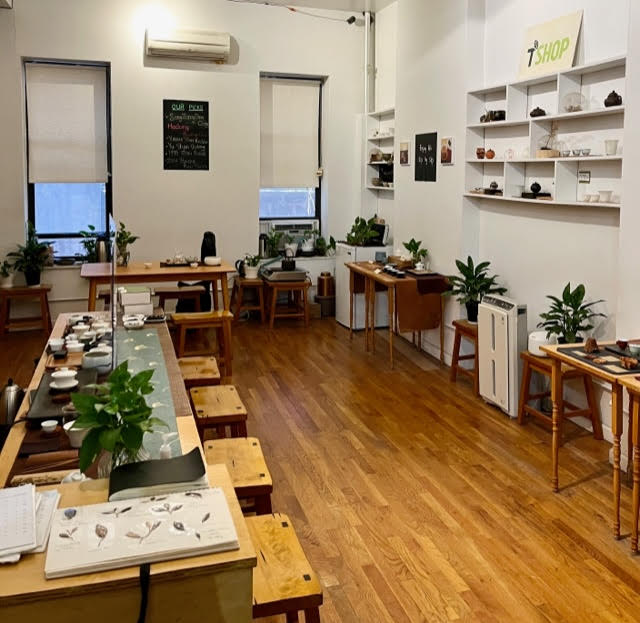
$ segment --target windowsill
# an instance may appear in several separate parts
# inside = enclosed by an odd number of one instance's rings
[[[60,265],[48,266],[44,268],[44,271],[70,270],[80,270],[83,264],[74,264],[70,265]]]

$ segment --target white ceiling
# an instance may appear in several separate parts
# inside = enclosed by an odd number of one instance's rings
[[[244,0],[247,2],[251,2],[259,4],[263,4],[324,9],[342,10],[350,12],[371,11],[379,11],[396,0]],[[231,0],[236,2],[239,0]]]

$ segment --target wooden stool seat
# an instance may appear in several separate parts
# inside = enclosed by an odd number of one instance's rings
[[[255,499],[255,506],[252,510],[259,514],[268,514],[272,513],[271,496],[273,488],[272,479],[266,464],[258,438],[236,438],[207,441],[204,447],[207,464],[225,464],[229,472],[237,497],[242,500]]]
[[[455,333],[450,378],[451,382],[456,382],[457,374],[462,374],[472,379],[474,392],[477,396],[479,393],[479,370],[477,357],[478,351],[478,328],[477,323],[471,323],[467,320],[454,320],[453,325],[455,329]],[[475,353],[466,355],[460,355],[460,348],[462,337],[473,344]],[[460,365],[459,362],[473,359],[474,363],[473,368],[466,368]]]
[[[201,308],[201,295],[207,292],[203,286],[187,286],[183,287],[175,286],[163,286],[154,288],[154,294],[158,296],[158,306],[164,309],[166,300],[191,300],[194,304],[194,312],[200,312]]]
[[[233,317],[230,311],[222,310],[218,311],[187,313],[174,313],[171,318],[172,324],[178,328],[179,333],[178,337],[177,356],[180,358],[191,355],[207,355],[211,354],[209,349],[192,350],[186,351],[186,331],[197,329],[214,329],[217,334],[220,356],[220,360],[224,367],[225,376],[230,377],[232,373],[232,353],[231,324]]]
[[[13,286],[5,288],[0,288],[0,335],[13,329],[40,329],[48,335],[52,329],[51,317],[49,307],[48,294],[53,286],[41,284],[36,286]],[[12,301],[30,300],[28,299],[37,299],[40,306],[40,316],[18,318],[11,319],[11,305]]]
[[[518,422],[524,425],[527,414],[533,416],[551,429],[552,421],[551,414],[546,414],[527,403],[533,400],[545,398],[551,395],[550,391],[531,393],[530,388],[532,373],[537,372],[551,379],[552,363],[548,357],[541,357],[533,355],[528,351],[523,351],[520,355],[523,362],[522,379],[520,394],[518,414]],[[600,417],[599,408],[596,400],[591,376],[586,372],[563,363],[561,367],[562,385],[565,380],[582,378],[587,402],[587,408],[583,409],[563,399],[559,415],[560,438],[562,439],[562,428],[563,420],[578,417],[585,417],[591,421],[595,439],[603,439],[602,427]]]
[[[237,322],[242,311],[251,311],[253,310],[260,311],[261,322],[264,323],[266,317],[264,299],[264,281],[258,278],[254,279],[250,279],[243,277],[236,277],[234,281],[231,298],[231,305],[234,309],[234,321]],[[244,300],[244,294],[245,290],[256,290],[258,297],[258,304],[254,305],[247,304]]]
[[[186,389],[198,386],[219,385],[221,381],[221,375],[215,357],[211,356],[195,356],[191,357],[183,357],[178,359],[178,363],[180,370]]]
[[[246,421],[247,417],[247,411],[239,396],[237,391],[233,385],[220,385],[216,386],[195,387],[190,390],[191,399],[194,410],[196,423],[201,438],[204,442],[206,430],[215,429],[221,438],[225,438],[227,425],[230,429],[230,437],[247,437]]]
[[[111,301],[111,289],[99,289],[97,295],[97,299],[103,301],[104,306],[104,310],[110,309]]]
[[[287,623],[298,621],[298,612],[304,611],[305,623],[320,623],[319,608],[323,601],[322,588],[306,557],[289,519],[286,515],[278,513],[272,515],[263,515],[244,518],[257,555],[257,565],[253,571],[253,619],[285,614]]]
[[[309,313],[308,290],[311,284],[309,280],[302,281],[266,281],[267,286],[271,289],[270,298],[270,307],[269,312],[270,328],[273,328],[275,318],[299,318],[304,320],[305,327],[309,327]],[[282,292],[287,292],[289,299],[289,305],[279,310],[277,304],[278,295]]]

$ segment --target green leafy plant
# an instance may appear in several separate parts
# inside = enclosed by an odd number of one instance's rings
[[[128,263],[129,255],[128,246],[132,244],[140,238],[139,236],[133,234],[127,230],[123,222],[119,222],[119,227],[116,233],[115,240],[116,248],[117,246],[118,255],[121,259],[121,263],[125,265]]]
[[[547,330],[547,339],[552,335],[557,335],[561,341],[568,343],[576,343],[581,337],[578,333],[591,330],[593,326],[590,322],[591,318],[607,316],[602,313],[597,313],[590,310],[594,305],[603,302],[603,298],[589,303],[584,303],[585,293],[585,286],[581,283],[572,291],[570,281],[563,290],[561,298],[551,295],[547,296],[552,302],[548,312],[540,314],[542,320],[537,326]]]
[[[295,241],[294,237],[289,234],[284,234],[283,239],[284,243],[287,244],[291,244]]]
[[[96,229],[94,225],[88,225],[86,230],[81,230],[79,233],[82,238],[81,243],[85,251],[84,258],[87,262],[97,262],[97,246],[98,234],[96,233]]]
[[[245,254],[245,256],[244,261],[246,265],[253,267],[255,267],[259,265],[261,259],[260,255]]]
[[[9,277],[11,273],[12,267],[11,263],[7,260],[5,259],[0,265],[0,277],[4,278],[8,278]]]
[[[328,249],[333,250],[335,253],[336,247],[336,241],[333,236],[330,236],[329,242],[328,245]]]
[[[24,273],[28,285],[37,285],[40,280],[40,274],[42,270],[47,264],[50,259],[50,243],[39,241],[34,226],[29,222],[27,232],[27,238],[24,245],[17,244],[17,250],[7,254],[7,257],[13,258],[13,262],[12,266],[14,270]]]
[[[277,231],[273,228],[272,228],[267,235],[267,248],[269,257],[276,257],[279,253],[279,248],[280,242],[283,236],[283,232]]]
[[[411,253],[412,259],[414,263],[422,262],[428,255],[428,250],[421,248],[422,241],[417,241],[413,238],[409,241],[402,244],[408,252]]]
[[[492,293],[504,294],[508,289],[496,283],[497,275],[489,276],[488,271],[490,264],[489,260],[475,265],[471,256],[468,256],[466,264],[460,260],[456,260],[456,266],[461,274],[447,277],[453,288],[445,293],[450,296],[456,296],[458,301],[463,304],[472,303],[479,303],[484,295]]]
[[[325,238],[320,235],[315,241],[315,253],[320,256],[326,255],[327,249],[327,242]]]
[[[364,246],[367,241],[377,236],[377,232],[372,228],[375,223],[375,216],[367,220],[361,217],[356,217],[355,221],[346,237],[346,240],[348,244],[356,246]]]
[[[128,369],[128,362],[125,361],[113,370],[104,384],[89,386],[95,390],[96,394],[72,393],[71,399],[80,416],[74,422],[73,428],[89,430],[79,451],[79,468],[84,472],[98,457],[103,450],[112,453],[113,460],[125,454],[134,458],[141,449],[144,432],[153,432],[158,427],[167,425],[159,418],[152,417],[152,409],[147,403],[145,397],[154,390],[150,382],[154,370],[145,370],[132,376]]]
[[[320,233],[317,229],[314,229],[310,230],[305,230],[302,235],[302,240],[305,241],[314,240],[318,235],[319,237]]]

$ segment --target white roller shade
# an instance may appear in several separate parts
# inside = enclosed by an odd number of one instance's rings
[[[105,68],[54,65],[27,63],[25,67],[27,92],[29,183],[60,182],[107,182],[107,174],[106,72]]]
[[[318,186],[320,180],[317,176],[318,162],[318,135],[320,83],[311,81],[275,79],[260,79],[261,130],[261,188],[309,188]]]

